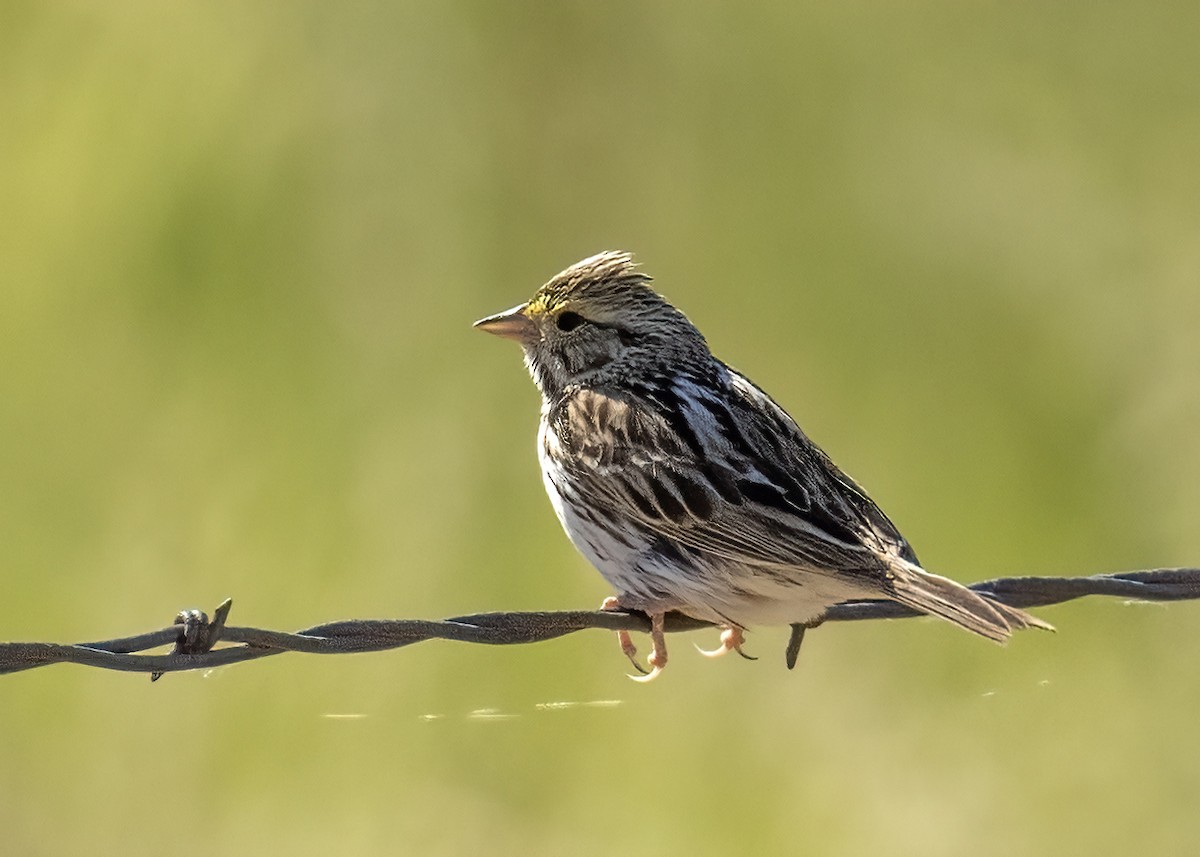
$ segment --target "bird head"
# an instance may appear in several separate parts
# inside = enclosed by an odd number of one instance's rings
[[[597,384],[616,377],[628,377],[668,368],[673,364],[711,357],[703,337],[688,319],[649,286],[650,277],[640,272],[629,253],[607,251],[580,261],[560,273],[540,288],[530,301],[474,323],[478,329],[517,341],[522,346],[530,373],[545,398],[552,399],[572,384]]]

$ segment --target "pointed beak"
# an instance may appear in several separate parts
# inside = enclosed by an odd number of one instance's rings
[[[527,313],[528,304],[522,304],[505,311],[482,319],[474,323],[474,327],[489,333],[523,343],[533,342],[538,337],[538,329],[536,324]]]

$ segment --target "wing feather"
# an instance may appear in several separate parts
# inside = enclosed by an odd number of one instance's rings
[[[735,591],[753,592],[758,575],[799,584],[797,571],[837,578],[839,585],[868,597],[888,597],[1000,642],[1018,627],[1050,627],[1029,614],[988,599],[949,580],[923,571],[907,541],[858,485],[833,464],[778,405],[744,377],[718,363],[724,375],[700,383],[682,377],[669,388],[608,390],[581,388],[568,392],[547,416],[558,444],[555,460],[568,473],[572,491],[594,519],[604,517],[640,536],[640,542],[661,553],[691,552]],[[711,594],[701,607],[712,611],[718,598]]]
[[[817,571],[876,571],[887,567],[883,554],[912,555],[907,543],[878,507],[807,438],[785,412],[749,381],[729,370],[728,397],[718,399],[705,384],[654,390],[652,399],[625,391],[580,388],[564,399],[559,414],[552,415],[576,489],[589,503],[615,517],[630,516],[632,524],[694,550],[709,553],[736,565],[800,566]]]

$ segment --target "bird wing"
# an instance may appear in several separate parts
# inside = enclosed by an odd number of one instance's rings
[[[679,378],[671,386],[639,389],[578,389],[565,398],[550,416],[562,447],[560,459],[571,472],[574,485],[597,512],[615,517],[633,516],[632,523],[684,547],[722,557],[737,565],[803,566],[816,570],[868,571],[883,568],[887,554],[917,562],[910,547],[880,509],[806,437],[789,415],[756,386],[734,371],[724,367],[716,383]]]

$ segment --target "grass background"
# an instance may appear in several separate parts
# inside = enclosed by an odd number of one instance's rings
[[[707,335],[717,353],[765,386],[891,514],[931,569],[965,580],[1012,573],[1078,573],[1200,563],[1200,183],[1196,5],[1187,3],[499,3],[444,0],[434,3],[7,3],[0,18],[0,638],[73,641],[161,626],[179,609],[235,597],[233,622],[288,629],[353,616],[436,617],[477,610],[587,608],[609,593],[562,536],[542,492],[533,449],[537,399],[512,346],[470,331],[471,320],[516,303],[563,266],[606,247],[630,249]],[[809,637],[797,672],[782,669],[785,628],[753,633],[757,663],[694,658],[681,638],[669,673],[649,688],[631,684],[614,642],[600,633],[534,647],[493,650],[445,643],[346,659],[291,657],[162,680],[59,666],[0,679],[0,822],[7,854],[160,854],[185,842],[264,853],[728,854],[800,849],[839,854],[1182,853],[1197,843],[1199,608],[1092,601],[1040,611],[1061,633],[1023,635],[1003,651],[929,620],[825,628]]]

